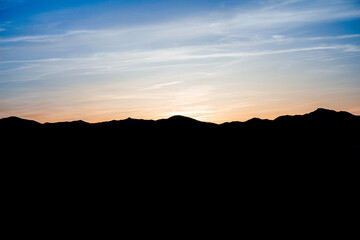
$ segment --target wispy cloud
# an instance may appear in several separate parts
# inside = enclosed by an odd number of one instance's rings
[[[182,83],[182,81],[171,81],[173,82],[169,82],[157,84],[152,85],[146,88],[143,89],[145,90],[149,90],[160,89],[165,87],[174,85]]]
[[[339,45],[315,46],[299,48],[290,48],[274,50],[251,51],[247,51],[242,48],[237,48],[236,45],[224,45],[211,44],[199,46],[189,46],[185,47],[150,50],[123,52],[99,53],[80,58],[55,58],[22,60],[0,61],[1,64],[10,64],[14,67],[0,71],[0,74],[9,73],[14,79],[4,77],[1,82],[8,81],[24,82],[43,79],[55,74],[71,74],[74,76],[81,76],[114,74],[118,74],[131,71],[134,72],[164,69],[172,69],[175,67],[190,68],[193,66],[201,66],[205,67],[214,64],[218,64],[230,63],[235,60],[275,55],[292,54],[302,52],[324,52],[329,54],[336,53],[360,53],[360,47],[355,45],[347,44]],[[181,83],[181,81],[173,81],[165,83],[154,84],[144,89],[157,89]],[[17,72],[19,67],[23,67],[22,74],[28,77],[21,77]]]
[[[77,35],[81,35],[83,37],[87,34],[93,33],[96,31],[82,30],[80,31],[69,31],[63,34],[43,35],[23,36],[16,37],[0,38],[0,43],[24,42],[46,43],[47,42],[57,42],[65,40],[65,38],[70,37]]]
[[[186,66],[190,67],[198,64],[207,65],[224,63],[233,61],[235,59],[245,59],[251,57],[258,57],[283,54],[290,54],[299,52],[322,51],[329,52],[329,51],[346,53],[347,52],[360,52],[360,47],[348,44],[342,45],[316,46],[301,48],[291,48],[275,50],[251,51],[245,51],[230,45],[226,46],[219,46],[210,44],[206,47],[191,46],[176,48],[169,48],[136,52],[117,52],[96,54],[80,58],[51,58],[47,59],[0,61],[1,64],[21,64],[20,66],[24,66],[28,65],[31,66],[23,69],[25,75],[33,77],[19,78],[15,81],[27,81],[41,79],[55,73],[72,73],[74,76],[83,74],[87,75],[92,74],[112,74],[130,71],[143,71],[156,70],[160,68],[172,68],[178,66]],[[182,83],[179,81],[173,81],[169,82],[152,85],[146,89],[156,89]],[[11,72],[11,68],[9,69],[0,71],[0,73]],[[14,65],[15,74],[19,65]],[[205,63],[197,62],[205,60]],[[216,49],[215,53],[213,49]]]
[[[314,37],[304,38],[307,40],[326,40],[341,39],[358,38],[360,37],[360,34],[351,34],[349,35],[330,36],[326,36]]]
[[[202,38],[205,37],[218,37],[218,40],[227,39],[234,37],[244,37],[254,33],[260,30],[263,31],[267,30],[279,31],[279,28],[285,29],[294,27],[294,24],[305,24],[351,18],[360,18],[360,10],[354,8],[350,5],[340,1],[335,4],[318,4],[318,1],[307,1],[308,5],[295,8],[287,7],[302,1],[279,1],[279,4],[266,4],[261,7],[241,9],[243,8],[237,8],[223,12],[214,12],[195,17],[189,17],[179,20],[162,23],[145,24],[129,27],[117,27],[94,30],[70,30],[62,34],[47,35],[19,36],[0,39],[0,43],[23,42],[33,42],[38,43],[66,41],[68,38],[75,42],[78,37],[88,43],[102,39],[102,41],[108,43],[113,41],[119,43],[132,42],[136,39],[137,43],[160,41],[168,41],[172,39],[181,40]]]

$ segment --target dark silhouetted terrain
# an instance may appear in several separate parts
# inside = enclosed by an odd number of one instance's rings
[[[265,120],[254,118],[244,122],[231,122],[219,124],[198,121],[187,117],[179,116],[174,116],[167,119],[153,120],[126,119],[92,124],[82,121],[51,123],[40,124],[34,121],[13,117],[0,119],[0,128],[5,149],[13,154],[26,154],[49,158],[60,157],[67,160],[88,158],[107,159],[119,159],[119,161],[136,161],[148,158],[165,158],[172,162],[180,158],[184,161],[249,161],[253,159],[304,159],[321,159],[329,157],[348,158],[355,157],[360,145],[360,117],[346,112],[339,112],[323,109],[319,109],[315,111],[304,115],[288,116],[281,116],[273,120]]]
[[[272,120],[251,119],[245,122],[232,122],[221,124],[208,123],[181,116],[158,120],[147,120],[129,119],[90,124],[82,121],[43,124],[14,117],[0,119],[2,169],[7,202],[29,217],[36,216],[38,208],[55,210],[55,216],[78,214],[85,217],[92,215],[94,207],[111,214],[114,210],[129,213],[130,219],[140,216],[148,219],[158,215],[158,209],[162,209],[162,214],[170,209],[174,216],[184,218],[198,214],[204,217],[226,211],[225,216],[243,213],[250,222],[261,216],[268,222],[273,222],[273,218],[309,220],[318,228],[318,217],[330,221],[341,212],[351,212],[357,190],[360,141],[360,117],[349,113],[320,109],[308,114],[296,116],[282,116]]]

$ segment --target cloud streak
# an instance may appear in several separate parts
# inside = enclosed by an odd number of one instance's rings
[[[33,76],[31,77],[20,77],[17,73],[19,66],[15,67],[13,71],[15,79],[4,78],[1,82],[24,82],[45,79],[52,75],[60,73],[64,74],[67,73],[74,76],[95,74],[98,75],[122,73],[132,71],[147,71],[177,67],[194,66],[198,64],[205,66],[210,66],[213,64],[219,64],[230,63],[235,60],[275,55],[290,54],[315,51],[330,54],[331,52],[338,53],[360,53],[360,46],[346,44],[345,45],[316,46],[301,48],[294,48],[274,50],[254,51],[245,51],[237,49],[230,45],[219,47],[216,45],[200,46],[192,46],[176,48],[170,48],[137,52],[118,52],[95,54],[87,57],[77,58],[56,58],[29,60],[0,61],[0,64],[20,64],[20,66],[25,76]],[[181,83],[181,81],[175,81],[163,84],[154,84],[146,89],[158,89],[163,87]],[[12,68],[0,71],[0,73],[8,73],[12,74]],[[212,54],[213,49],[218,49]],[[203,60],[207,62],[198,62]]]
[[[351,5],[342,3],[322,5],[315,4],[319,1],[314,1],[313,7],[285,8],[284,6],[291,5],[300,1],[287,1],[271,7],[266,6],[242,10],[241,8],[237,8],[223,12],[214,12],[198,17],[189,17],[179,20],[162,23],[145,24],[129,27],[121,27],[93,30],[70,30],[62,34],[24,36],[1,38],[0,43],[29,42],[41,43],[50,42],[58,42],[77,37],[83,39],[84,37],[89,38],[87,41],[91,42],[91,39],[110,38],[114,38],[120,40],[126,36],[126,41],[135,37],[141,40],[138,34],[148,37],[145,41],[166,40],[174,38],[179,39],[198,38],[213,36],[217,36],[221,39],[233,36],[245,36],[256,31],[269,29],[274,31],[280,28],[294,27],[294,24],[305,24],[351,18],[360,18],[360,10],[354,9]]]
[[[174,81],[170,82],[157,84],[155,84],[146,88],[143,89],[145,90],[150,90],[159,89],[170,86],[180,84],[183,82],[181,81]]]
[[[79,35],[83,36],[87,34],[95,33],[95,31],[83,30],[79,31],[69,31],[63,34],[43,35],[23,36],[16,37],[0,38],[0,43],[4,43],[23,42],[32,42],[36,43],[57,42],[65,40],[65,38],[73,37],[77,35]]]

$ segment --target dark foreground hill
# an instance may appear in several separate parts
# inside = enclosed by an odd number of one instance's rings
[[[82,121],[43,124],[33,121],[13,117],[0,119],[1,141],[1,160],[3,185],[4,206],[11,211],[11,216],[27,223],[33,222],[35,218],[55,219],[78,226],[80,219],[86,223],[100,218],[104,225],[113,224],[115,216],[128,224],[135,234],[139,231],[138,221],[155,224],[157,218],[165,218],[165,228],[173,229],[174,220],[198,226],[200,220],[206,223],[215,220],[216,225],[238,226],[234,219],[239,216],[250,228],[252,233],[264,232],[267,236],[274,231],[296,234],[315,229],[333,234],[331,223],[336,230],[342,224],[352,227],[354,223],[345,213],[352,214],[357,205],[358,166],[360,145],[360,118],[349,113],[319,109],[308,114],[295,116],[282,116],[272,120],[252,119],[248,121],[219,124],[208,123],[181,116],[158,120],[146,120],[130,119],[90,124]],[[48,221],[50,225],[54,225],[54,221]]]
[[[352,158],[359,151],[360,141],[360,117],[346,112],[339,112],[323,109],[318,109],[315,111],[304,115],[288,116],[281,116],[273,120],[265,120],[254,118],[245,122],[233,122],[218,124],[203,122],[183,116],[174,116],[168,119],[152,120],[127,119],[123,120],[95,123],[89,123],[82,121],[51,123],[41,124],[37,122],[13,117],[0,119],[0,129],[5,148],[13,154],[35,154],[39,157],[54,157],[59,156],[66,159],[75,158],[123,159],[127,161],[131,159],[160,158],[190,160],[230,160],[271,159],[306,159],[335,157],[340,158]]]

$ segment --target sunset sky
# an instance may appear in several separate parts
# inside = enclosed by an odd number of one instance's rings
[[[116,1],[82,0],[0,0],[0,117],[16,116],[43,122],[71,121],[80,119],[93,122],[128,118],[160,119],[176,115],[183,115],[206,121],[219,123],[236,120],[243,121],[255,117],[272,119],[283,114],[303,114],[314,110],[319,107],[347,111],[360,116],[360,0],[250,0],[246,1],[196,0],[120,0]]]

